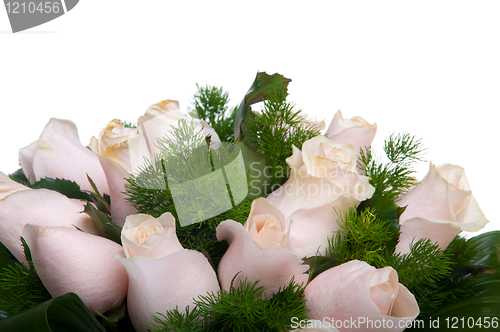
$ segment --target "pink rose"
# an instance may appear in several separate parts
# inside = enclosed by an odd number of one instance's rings
[[[178,241],[175,231],[175,219],[170,213],[166,213],[156,219],[146,215],[127,216],[122,232],[122,242],[125,250],[116,254],[116,259],[121,262],[126,269],[129,277],[129,285],[127,299],[127,305],[130,318],[136,331],[145,331],[149,328],[154,316],[160,313],[177,308],[180,312],[188,305],[192,308],[197,297],[212,292],[216,293],[220,289],[215,272],[205,256],[197,251],[184,249]]]
[[[350,119],[343,119],[340,109],[335,115],[325,134],[330,139],[338,143],[343,143],[352,145],[357,156],[360,156],[360,150],[370,146],[375,136],[377,129],[377,125],[368,123],[367,121],[362,118],[357,116]]]
[[[44,227],[31,224],[26,224],[22,235],[30,249],[35,268],[44,285],[52,296],[56,297],[71,292],[76,293],[88,308],[98,312],[103,313],[120,305],[123,301],[127,293],[128,279],[126,271],[121,264],[114,259],[115,254],[123,249],[115,242],[102,237],[85,233],[72,227]]]
[[[138,141],[138,136],[137,129],[123,127],[120,120],[115,119],[109,123],[100,133],[98,138],[92,136],[89,147],[97,156],[106,176],[109,188],[109,192],[111,204],[111,218],[115,224],[122,226],[127,215],[133,214],[137,213],[137,209],[124,199],[128,196],[124,195],[126,180],[134,170],[131,161],[129,150],[130,140]],[[143,157],[148,155],[143,147]]]
[[[98,228],[88,215],[83,213],[83,203],[76,200],[72,200],[57,192],[46,189],[30,189],[24,190],[15,192],[0,200],[0,240],[20,262],[25,262],[23,250],[20,239],[24,228],[27,223],[35,224],[41,226],[65,226],[73,228],[76,227],[88,233],[95,234],[99,233]]]
[[[302,152],[293,146],[293,155],[286,160],[291,169],[290,177],[285,184],[269,195],[267,199],[283,213],[287,222],[293,222],[290,233],[291,240],[300,257],[317,255],[318,251],[323,255],[328,247],[328,240],[340,228],[336,222],[338,213],[345,211],[350,207],[356,206],[362,201],[369,198],[373,195],[374,189],[368,182],[368,177],[358,174],[356,166],[357,160],[355,152],[351,145],[337,143],[323,136],[317,136],[303,143]]]
[[[88,180],[87,173],[92,179],[101,193],[109,193],[106,177],[97,157],[88,149],[82,145],[79,139],[76,125],[71,121],[52,118],[48,123],[42,133],[39,139],[28,146],[19,150],[19,157],[21,166],[25,174],[32,184],[45,177],[65,179],[74,181],[80,186],[82,190],[93,190]]]
[[[221,287],[225,290],[230,290],[231,284],[236,287],[245,279],[252,283],[260,280],[258,285],[266,288],[266,294],[269,296],[288,285],[292,277],[295,277],[295,282],[299,284],[306,284],[308,276],[305,272],[309,269],[296,254],[289,237],[289,229],[281,212],[274,207],[270,202],[263,198],[259,198],[253,202],[249,216],[244,226],[232,220],[223,221],[217,228],[217,237],[219,241],[227,240],[230,246],[220,261],[218,271]]]
[[[418,305],[413,295],[408,291],[406,287],[399,283],[397,273],[391,266],[377,269],[361,261],[354,260],[330,269],[320,274],[308,284],[304,292],[304,296],[307,300],[307,307],[311,310],[307,315],[312,319],[324,321],[324,319],[335,320],[334,325],[340,332],[349,331],[403,331],[411,321],[415,319],[419,313]],[[352,321],[356,321],[356,325],[351,325]],[[364,322],[358,318],[365,318]]]
[[[410,244],[422,238],[428,238],[433,242],[437,242],[442,249],[446,249],[455,236],[461,233],[461,231],[476,232],[485,226],[488,222],[473,196],[463,168],[449,164],[444,164],[437,167],[431,163],[429,171],[422,181],[406,193],[397,203],[400,207],[407,207],[400,217],[400,240],[395,251],[404,254],[410,252]]]

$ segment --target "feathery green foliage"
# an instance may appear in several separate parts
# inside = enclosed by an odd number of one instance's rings
[[[399,281],[409,289],[415,297],[419,304],[420,312],[424,314],[433,312],[442,302],[447,297],[441,293],[437,284],[451,273],[453,262],[450,258],[450,256],[440,249],[438,243],[432,243],[430,239],[420,239],[413,244],[410,254],[398,254],[393,256],[389,265],[393,266],[398,272]]]
[[[209,148],[210,139],[202,135],[193,124],[188,125],[185,121],[181,121],[177,127],[173,127],[167,136],[159,140],[157,145],[161,152],[153,161],[147,160],[138,173],[127,178],[126,190],[127,200],[141,212],[157,217],[167,212],[172,213],[176,220],[178,239],[184,247],[203,252],[216,267],[227,247],[227,243],[218,241],[215,234],[216,228],[220,222],[229,219],[244,223],[248,215],[252,199],[246,196],[248,189],[247,177],[238,172],[238,168],[233,168],[239,157],[239,151],[234,144],[224,143],[216,150]],[[218,211],[213,208],[223,206]],[[184,222],[187,221],[188,226],[182,226]]]
[[[159,316],[154,316],[152,325],[154,326],[153,332],[159,332],[163,331],[174,332],[204,331],[203,326],[203,322],[200,316],[201,314],[200,310],[195,306],[193,310],[189,310],[189,306],[185,308],[185,312],[179,312],[177,308],[166,312],[165,314],[159,313],[158,312]]]
[[[306,300],[302,297],[303,289],[300,285],[294,283],[293,278],[287,287],[270,297],[266,297],[264,288],[258,286],[258,282],[252,283],[245,280],[240,283],[239,288],[232,287],[230,291],[221,290],[215,294],[211,293],[205,296],[200,296],[195,303],[196,307],[191,311],[187,311],[183,314],[176,309],[161,315],[164,319],[158,317],[154,319],[157,332],[162,331],[236,331],[247,332],[274,331],[278,332],[291,330],[292,317],[296,317],[300,320],[307,319],[306,315],[307,309],[305,304]]]
[[[44,286],[35,270],[31,257],[30,249],[22,237],[21,239],[26,259],[28,265],[20,264],[9,265],[0,272],[0,310],[7,312],[13,315],[15,315],[34,307],[50,299],[51,296]]]
[[[190,107],[189,114],[194,117],[204,120],[215,130],[222,142],[234,141],[234,118],[236,114],[237,108],[228,113],[228,106],[229,98],[228,93],[223,91],[222,87],[208,86],[202,87],[196,84],[198,90],[194,97],[193,107]]]
[[[338,221],[341,230],[334,236],[330,239],[329,248],[327,255],[334,258],[337,264],[341,264],[353,260],[360,260],[378,268],[386,266],[386,259],[387,255],[385,249],[386,243],[390,241],[392,237],[389,224],[379,219],[368,209],[358,214],[356,208],[352,207],[343,216],[339,216]]]
[[[246,120],[247,135],[247,139],[250,144],[255,146],[256,151],[266,157],[267,164],[270,168],[271,180],[271,185],[267,193],[275,190],[280,186],[288,179],[290,169],[285,160],[292,155],[294,146],[301,150],[303,142],[320,134],[320,128],[305,122],[305,117],[301,110],[294,110],[295,105],[287,101],[282,95],[270,94],[268,98],[263,101],[262,113],[253,112]]]

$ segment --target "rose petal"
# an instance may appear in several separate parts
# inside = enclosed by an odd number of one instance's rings
[[[376,122],[372,125],[362,118],[360,117],[354,117],[351,119],[344,119],[340,110],[335,115],[330,125],[325,134],[330,139],[338,143],[348,143],[352,145],[356,154],[359,156],[361,148],[369,147],[371,144],[376,134],[377,128]]]
[[[35,174],[33,168],[33,160],[35,153],[37,150],[37,140],[29,145],[19,150],[19,161],[25,175],[29,180],[31,184],[35,184],[36,180]]]
[[[216,274],[206,258],[202,253],[190,250],[182,250],[157,258],[135,257],[127,259],[124,252],[117,253],[116,258],[126,267],[129,278],[129,285],[127,299],[127,306],[131,321],[137,331],[144,331],[152,326],[148,323],[153,322],[153,316],[158,316],[157,312],[161,313],[177,308],[182,313],[188,304],[192,311],[195,299],[210,292],[216,293],[219,289]]]
[[[162,139],[171,136],[171,126],[178,126],[180,120],[185,120],[187,124],[194,124],[196,127],[196,131],[202,130],[204,136],[210,135],[212,144],[215,149],[220,144],[220,140],[216,132],[204,121],[197,119],[187,117],[176,111],[172,111],[171,106],[176,104],[178,110],[178,101],[163,101],[166,102],[165,108],[163,108],[158,104],[150,106],[144,115],[140,117],[137,122],[137,127],[140,128],[152,157],[162,151],[158,148],[158,139]]]
[[[439,219],[451,221],[455,219],[455,211],[459,209],[464,200],[471,195],[471,191],[463,191],[449,184],[439,173],[436,166],[431,163],[429,171],[422,181],[403,196],[398,202],[398,206],[407,206],[400,218],[400,224],[402,224],[407,220],[416,217],[431,219]]]
[[[246,230],[241,224],[231,220],[227,220],[220,223],[217,229],[217,237],[218,241],[227,240],[230,246],[220,261],[218,271],[219,278],[221,286],[224,290],[230,290],[232,285],[238,287],[241,281],[246,279],[252,283],[260,280],[258,285],[266,288],[266,294],[269,296],[288,285],[292,277],[295,277],[295,282],[299,284],[305,284],[309,276],[304,272],[308,270],[308,265],[302,265],[302,261],[293,253],[286,251],[262,250],[252,239]]]
[[[114,255],[122,250],[121,246],[105,238],[85,233],[70,227],[42,227],[28,223],[24,229],[23,235],[30,249],[35,268],[44,285],[53,297],[59,296],[71,292],[76,293],[82,300],[86,306],[99,312],[103,313],[120,305],[126,296],[128,284],[128,279],[126,271],[122,265],[114,259]]]
[[[378,270],[364,262],[354,260],[330,269],[320,274],[308,284],[304,292],[304,296],[307,301],[307,306],[311,311],[307,314],[311,319],[322,320],[326,318],[349,322],[349,326],[339,327],[339,331],[363,331],[370,332],[378,330],[388,330],[383,328],[378,329],[368,324],[359,324],[351,327],[350,322],[362,317],[366,320],[379,321],[381,325],[383,320],[391,320],[394,328],[389,331],[404,331],[402,325],[407,321],[411,321],[417,317],[419,313],[418,305],[415,299],[402,284],[397,283],[397,294],[394,300],[391,316],[382,315],[377,304],[373,301],[371,287],[380,284],[386,276],[391,287],[385,288],[396,288],[392,268],[388,267],[384,268],[380,275],[373,277]]]
[[[129,172],[123,168],[120,164],[105,156],[97,155],[101,166],[105,173],[109,187],[109,191],[111,207],[111,218],[114,223],[119,226],[123,226],[126,216],[138,213],[137,209],[131,205],[132,204],[125,199],[129,196],[123,193],[125,190],[126,179],[130,177]]]
[[[172,214],[167,212],[156,219],[146,214],[140,214],[128,216],[123,227],[121,237],[122,244],[127,258],[138,256],[150,257],[151,258],[163,256],[184,249],[178,240],[176,233],[175,223],[175,219]],[[138,228],[143,222],[153,221],[159,223],[164,229],[162,232],[156,233],[149,237],[144,244],[139,244],[131,240],[127,233],[131,229]]]
[[[65,226],[73,228],[75,226],[88,233],[94,234],[98,234],[98,229],[94,223],[87,214],[82,213],[81,206],[60,193],[46,189],[34,189],[32,190],[25,190],[13,193],[0,201],[0,240],[12,253],[20,262],[25,262],[24,255],[20,239],[24,226],[28,223],[36,224],[42,226]]]
[[[256,241],[262,249],[277,250],[288,250],[293,252],[293,249],[289,245],[289,241],[286,241],[287,227],[283,214],[265,198],[257,198],[252,203],[250,212],[247,220],[244,226],[254,241]],[[266,234],[264,229],[259,233],[257,229],[257,224],[262,222],[264,219],[268,221],[274,219],[276,223],[276,232],[272,234]]]
[[[63,120],[52,118],[46,126],[39,139],[36,143],[36,150],[34,151],[31,145],[24,149],[21,149],[20,154],[21,165],[32,183],[45,177],[54,178],[61,178],[74,181],[84,190],[93,190],[88,180],[87,173],[92,179],[101,193],[109,193],[108,187],[105,175],[96,156],[88,149],[81,144],[78,136],[78,132],[75,124],[68,120]],[[31,164],[29,162],[32,155]]]
[[[0,172],[0,200],[15,192],[25,190],[29,190],[32,188],[30,188],[12,180],[10,177],[2,172]]]
[[[432,243],[437,242],[442,250],[446,249],[456,235],[460,234],[461,230],[447,221],[437,219],[431,220],[416,217],[405,221],[403,225],[401,225],[399,242],[396,247],[396,253],[406,254],[411,252],[411,244],[417,242],[419,239],[426,238],[430,239]]]

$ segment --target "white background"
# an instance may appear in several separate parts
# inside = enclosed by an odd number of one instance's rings
[[[373,146],[380,150],[383,139],[393,132],[409,132],[420,137],[429,149],[426,158],[436,164],[451,163],[464,167],[474,194],[490,223],[485,230],[500,229],[500,218],[495,213],[499,197],[498,115],[500,110],[500,2],[496,1],[273,1],[166,1],[82,0],[72,11],[55,20],[21,33],[12,34],[5,9],[0,6],[0,170],[8,174],[18,169],[17,150],[37,139],[50,117],[70,119],[78,125],[81,141],[85,146],[113,118],[134,121],[152,104],[167,98],[179,100],[184,113],[196,89],[195,83],[222,86],[229,91],[232,105],[237,105],[251,84],[257,71],[278,72],[293,80],[289,87],[290,99],[308,114],[330,122],[335,112],[340,108],[345,117],[360,116],[378,125],[378,134]],[[428,163],[418,167],[419,180],[427,173]]]

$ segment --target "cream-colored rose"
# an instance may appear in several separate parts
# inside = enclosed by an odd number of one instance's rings
[[[109,192],[111,204],[111,217],[114,223],[122,227],[126,216],[137,213],[137,209],[132,206],[125,198],[128,196],[124,195],[126,180],[135,169],[132,163],[129,150],[130,142],[136,142],[135,154],[142,154],[142,158],[147,157],[147,152],[144,146],[140,148],[139,134],[137,129],[131,128],[124,128],[120,120],[114,118],[100,133],[98,138],[92,136],[89,147],[97,156],[106,176],[109,188]]]
[[[170,213],[166,213],[156,219],[146,215],[132,215],[127,217],[122,232],[122,242],[124,250],[115,256],[123,265],[126,269],[129,277],[129,285],[127,297],[127,306],[130,318],[137,331],[145,331],[151,327],[150,323],[158,312],[163,312],[177,308],[181,311],[188,305],[193,309],[194,301],[201,295],[205,295],[209,292],[216,292],[220,289],[215,272],[205,256],[197,251],[184,249],[178,241],[175,230],[175,219]]]
[[[52,296],[56,297],[71,292],[76,293],[89,309],[102,313],[119,306],[123,301],[127,293],[128,282],[127,273],[122,265],[114,259],[115,254],[123,249],[120,245],[112,241],[102,237],[85,233],[73,227],[44,227],[27,223],[22,234],[30,249],[35,268],[42,282]]]
[[[158,218],[155,218],[145,214],[131,215],[127,217],[125,224],[122,230],[121,239],[125,254],[127,258],[136,256],[151,257],[160,257],[166,254],[183,249],[177,238],[175,229],[175,219],[171,213],[165,213]]]
[[[294,247],[300,257],[317,255],[318,251],[323,255],[328,247],[328,239],[340,228],[336,222],[339,213],[346,211],[349,207],[356,206],[362,201],[369,198],[373,195],[374,189],[369,183],[369,179],[365,176],[359,175],[356,168],[356,155],[352,145],[337,143],[323,136],[317,136],[303,143],[302,152],[293,146],[293,155],[286,160],[291,169],[290,177],[286,183],[266,198],[283,213],[287,222],[293,222],[290,231],[290,237]]]
[[[41,226],[64,226],[73,228],[76,227],[85,232],[92,234],[99,234],[98,228],[87,214],[81,213],[83,209],[81,201],[72,200],[61,194],[55,191],[44,189],[29,189],[23,190],[12,193],[4,198],[0,200],[0,240],[20,262],[25,262],[23,250],[20,239],[21,235],[26,224],[35,224]]]
[[[411,244],[422,238],[428,238],[433,242],[437,242],[442,249],[446,249],[455,236],[463,231],[474,232],[478,231],[486,225],[488,221],[482,212],[473,196],[463,168],[449,164],[444,164],[437,167],[431,163],[429,171],[422,181],[406,193],[397,203],[400,207],[406,207],[404,212],[400,217],[400,240],[396,248],[396,252],[403,253],[409,253]]]
[[[406,287],[399,283],[397,273],[391,266],[378,269],[369,265],[365,262],[354,260],[325,271],[320,274],[308,284],[304,292],[304,297],[307,301],[306,305],[310,311],[307,315],[312,319],[321,321],[326,318],[344,322],[340,325],[335,325],[339,331],[362,331],[366,332],[379,331],[403,331],[409,322],[413,321],[419,314],[418,305],[413,295],[408,291]],[[365,319],[364,324],[359,320],[360,316]],[[357,325],[351,325],[351,321],[356,321]],[[371,326],[367,320],[372,320]]]
[[[360,150],[370,146],[375,136],[377,129],[377,124],[371,124],[361,117],[357,116],[350,119],[343,119],[340,109],[335,115],[325,134],[330,139],[338,143],[346,143],[351,144],[354,148],[355,153],[359,156]]]
[[[308,268],[296,254],[289,237],[289,228],[282,213],[264,198],[259,198],[253,201],[250,214],[244,226],[232,220],[223,221],[217,228],[217,237],[219,241],[227,240],[230,246],[220,261],[218,270],[219,278],[222,288],[229,291],[232,285],[237,286],[246,279],[250,282],[259,281],[259,286],[266,287],[266,294],[270,296],[281,288],[288,286],[292,276],[297,284],[306,283],[308,276],[304,273]]]
[[[85,147],[80,142],[76,125],[71,121],[52,118],[44,129],[39,139],[28,146],[19,150],[19,154],[20,164],[25,174],[32,184],[45,177],[54,178],[60,178],[74,181],[84,190],[93,190],[88,180],[87,175],[92,179],[101,193],[109,193],[106,177],[97,157]]]
[[[306,283],[308,276],[304,273],[308,268],[296,254],[291,242],[289,234],[290,230],[289,225],[285,223],[285,216],[265,198],[258,198],[253,201],[248,218],[244,226],[232,220],[222,221],[217,228],[217,237],[219,241],[225,240],[229,241],[229,247],[219,263],[219,279],[223,289],[230,290],[232,285],[237,286],[245,279],[252,283],[259,280],[259,286],[266,287],[266,294],[270,296],[281,288],[288,286],[290,279],[294,276],[296,284]]]
[[[288,235],[288,229],[283,214],[266,199],[264,198],[258,198],[252,202],[252,206],[247,220],[244,226],[251,237],[258,245],[261,249],[276,250],[287,250],[292,251],[288,243],[290,241],[285,241]]]

